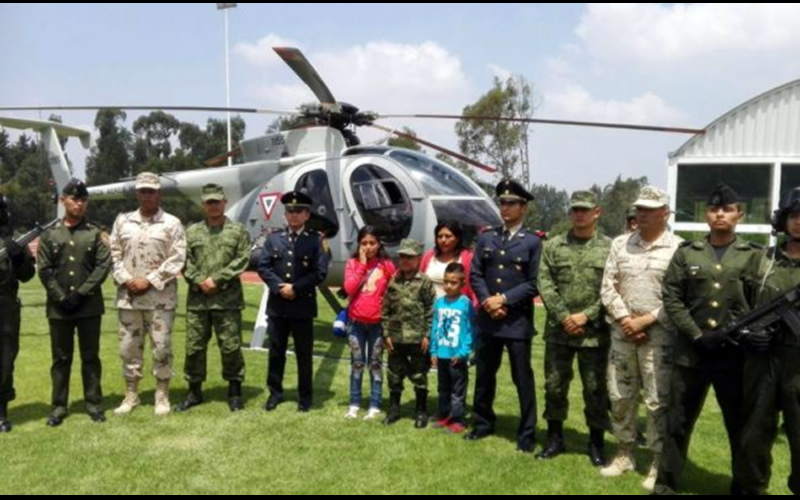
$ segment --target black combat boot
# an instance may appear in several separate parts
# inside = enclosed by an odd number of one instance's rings
[[[11,432],[12,428],[12,423],[8,420],[7,415],[8,402],[0,402],[0,433],[4,433]]]
[[[555,420],[548,420],[548,428],[547,441],[543,450],[535,456],[536,458],[545,460],[554,458],[561,454],[565,453],[566,449],[563,434],[563,422]]]
[[[383,423],[387,425],[392,425],[400,419],[400,404],[402,393],[400,392],[392,392],[390,395],[390,407],[388,411],[387,415]]]
[[[423,429],[427,427],[429,420],[427,409],[427,405],[428,391],[424,389],[415,389],[416,401],[416,416],[414,426],[417,429]]]
[[[240,411],[244,409],[244,403],[242,397],[242,381],[233,380],[229,382],[228,401],[228,405],[231,412],[235,412]]]
[[[590,429],[590,439],[588,449],[588,455],[593,466],[604,467],[607,465],[607,461],[605,457],[604,442],[604,431],[599,429]]]
[[[184,412],[203,403],[202,383],[190,383],[189,392],[185,400],[176,407],[176,411],[180,412]]]

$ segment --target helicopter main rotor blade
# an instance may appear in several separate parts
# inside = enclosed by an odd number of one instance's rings
[[[36,111],[53,110],[78,111],[115,109],[140,111],[155,110],[180,111],[217,112],[228,112],[258,114],[283,115],[299,115],[297,111],[276,110],[268,109],[233,107],[188,106],[143,106],[135,105],[133,106],[0,106],[0,111]]]
[[[439,114],[412,114],[408,115],[379,115],[379,118],[396,118],[407,119],[412,118],[435,119],[470,120],[483,121],[500,121],[507,122],[578,126],[649,131],[665,132],[698,135],[703,135],[706,131],[702,129],[679,127],[656,126],[624,123],[560,120],[532,118],[521,118],[455,115]]]
[[[323,105],[328,107],[333,111],[339,111],[337,101],[321,77],[304,55],[299,49],[291,47],[272,47],[276,53],[295,73],[311,90],[317,98]]]
[[[224,164],[229,157],[237,157],[241,155],[242,151],[241,147],[238,147],[226,152],[216,156],[204,161],[204,164],[209,167],[215,167]]]
[[[369,125],[385,132],[391,133],[399,137],[408,139],[450,156],[489,173],[496,173],[497,169],[479,162],[461,154],[441,146],[435,144],[415,136],[373,123]]]

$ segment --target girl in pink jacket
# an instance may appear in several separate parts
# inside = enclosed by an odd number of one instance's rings
[[[348,310],[348,335],[351,352],[350,403],[346,418],[357,418],[362,398],[362,381],[365,368],[369,365],[370,379],[370,394],[369,411],[364,419],[373,420],[380,412],[382,384],[382,355],[384,346],[382,337],[381,316],[382,302],[390,281],[396,270],[394,265],[372,226],[365,226],[358,234],[358,248],[350,260],[345,264],[344,289],[350,299]]]

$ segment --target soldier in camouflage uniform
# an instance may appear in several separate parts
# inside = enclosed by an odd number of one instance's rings
[[[608,377],[608,385],[611,410],[612,429],[619,442],[617,454],[611,464],[600,471],[604,477],[614,477],[635,469],[633,451],[636,441],[636,422],[641,390],[643,394],[648,418],[648,446],[654,454],[648,474],[642,485],[647,491],[653,491],[658,470],[666,426],[666,413],[669,403],[669,384],[671,373],[673,336],[670,332],[672,325],[663,307],[663,279],[670,262],[682,239],[668,231],[669,207],[670,199],[666,193],[654,187],[648,186],[643,188],[636,203],[638,228],[636,233],[621,236],[613,241],[603,280],[601,296],[612,325]]]
[[[595,194],[589,191],[580,191],[572,194],[570,212],[573,229],[568,233],[551,239],[544,244],[539,290],[548,314],[545,334],[546,348],[545,352],[546,402],[544,417],[548,422],[548,440],[543,451],[536,456],[541,459],[551,459],[566,451],[563,435],[563,422],[567,419],[569,386],[573,376],[573,364],[576,354],[583,387],[585,419],[590,430],[589,457],[594,466],[605,466],[604,449],[604,432],[610,428],[608,395],[606,381],[610,340],[608,327],[603,312],[600,291],[605,265],[608,258],[611,240],[597,231],[597,221],[601,214]]]
[[[382,322],[384,343],[389,354],[388,363],[388,380],[390,391],[390,407],[384,423],[393,425],[400,417],[400,405],[403,388],[403,379],[407,377],[415,387],[416,409],[415,428],[422,429],[428,425],[427,405],[428,389],[427,375],[431,366],[429,351],[430,335],[433,317],[433,307],[436,297],[435,289],[432,280],[418,270],[424,245],[415,240],[405,239],[401,244],[398,253],[400,257],[398,272],[391,281],[383,300],[382,311]]]
[[[52,387],[52,412],[46,424],[54,428],[61,425],[67,414],[71,366],[75,348],[74,337],[76,329],[80,347],[83,384],[86,409],[93,422],[102,423],[105,419],[102,407],[103,396],[101,386],[102,367],[99,353],[102,315],[105,311],[102,286],[110,271],[112,264],[107,235],[96,226],[85,220],[89,194],[85,184],[78,180],[71,180],[62,191],[61,202],[65,209],[65,218],[42,235],[38,247],[38,263],[39,277],[47,292],[47,316],[49,321],[53,364],[51,369]]]
[[[120,325],[119,330],[120,354],[123,361],[123,373],[126,383],[125,399],[114,413],[118,415],[126,415],[139,405],[138,386],[142,377],[143,355],[145,337],[150,337],[153,357],[153,373],[156,378],[155,413],[160,416],[170,414],[169,385],[172,375],[172,332],[177,304],[177,278],[184,266],[186,257],[186,245],[185,232],[180,220],[160,209],[160,182],[157,174],[145,172],[138,175],[136,185],[139,210],[118,216],[114,224],[110,240],[113,263],[113,278],[118,287],[117,304]]]
[[[710,196],[706,213],[711,233],[704,240],[684,242],[674,256],[664,280],[664,307],[675,326],[675,365],[671,382],[670,407],[668,411],[668,428],[655,489],[656,494],[675,494],[686,459],[692,430],[702,410],[709,389],[712,385],[724,419],[734,465],[737,456],[743,422],[741,414],[743,357],[740,348],[727,340],[721,329],[749,310],[742,284],[743,273],[752,261],[760,258],[759,246],[737,238],[736,227],[744,216],[738,194],[728,186],[720,185]],[[733,486],[732,493],[739,491]]]
[[[223,188],[215,184],[207,184],[202,191],[202,199],[206,220],[191,226],[187,229],[187,259],[184,276],[189,286],[187,301],[185,375],[190,387],[188,397],[177,407],[177,411],[185,411],[203,402],[202,385],[206,378],[208,343],[212,335],[212,330],[216,330],[218,344],[221,352],[223,377],[229,384],[228,403],[231,411],[238,411],[244,408],[241,389],[245,374],[245,366],[241,348],[241,328],[244,299],[240,276],[247,268],[250,257],[250,237],[243,225],[232,221],[225,216],[227,204]]]
[[[12,425],[7,412],[9,402],[14,400],[16,395],[13,382],[14,366],[19,350],[21,304],[18,298],[19,282],[29,282],[35,275],[35,263],[28,249],[21,246],[13,241],[13,227],[8,203],[5,197],[0,194],[0,249],[6,248],[7,256],[0,260],[0,319],[0,368],[0,433],[11,432]]]
[[[787,485],[794,495],[800,494],[800,362],[800,337],[783,323],[770,332],[750,332],[742,339],[745,349],[744,382],[744,426],[734,479],[744,494],[764,494],[769,484],[772,464],[771,451],[778,432],[779,411],[782,411],[791,458],[791,471]],[[745,272],[745,287],[752,306],[757,307],[771,302],[800,285],[800,188],[796,188],[783,198],[773,223],[777,232],[787,235],[782,244],[761,253],[760,258],[751,261],[751,265]]]

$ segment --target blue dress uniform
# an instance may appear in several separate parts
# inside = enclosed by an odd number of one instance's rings
[[[295,235],[287,228],[273,233],[267,237],[259,266],[259,275],[268,286],[270,292],[268,304],[269,361],[267,383],[270,396],[264,408],[269,412],[284,400],[283,381],[289,336],[293,335],[298,367],[298,384],[299,398],[298,411],[308,411],[312,403],[313,351],[313,322],[318,313],[316,287],[324,281],[327,275],[328,261],[322,234],[314,230],[304,229]],[[289,192],[280,199],[284,205],[310,209],[312,200],[301,192]],[[283,283],[293,285],[296,296],[292,301],[280,296],[280,287]]]
[[[541,237],[522,227],[514,234],[510,234],[504,226],[484,233],[479,237],[474,253],[470,278],[471,285],[481,303],[494,296],[504,295],[506,299],[507,317],[496,321],[482,308],[477,317],[477,374],[473,413],[474,429],[466,438],[470,440],[480,439],[494,433],[496,418],[493,407],[496,391],[496,374],[500,367],[504,348],[508,349],[513,380],[517,388],[521,411],[521,421],[518,428],[517,439],[518,450],[532,452],[535,445],[535,432],[537,415],[533,372],[531,365],[531,344],[534,333],[533,317],[534,311],[533,299],[538,295],[537,284],[538,269],[542,245]],[[497,188],[500,199],[509,198],[525,202],[533,198],[522,186],[513,181],[502,181]]]

